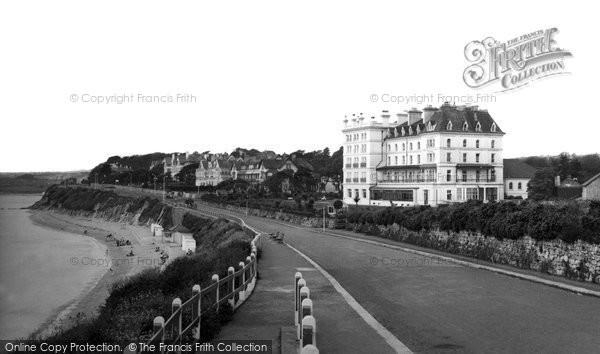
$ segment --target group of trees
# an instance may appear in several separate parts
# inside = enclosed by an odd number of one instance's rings
[[[535,156],[521,159],[526,163],[539,169],[529,183],[528,188],[529,198],[536,200],[550,199],[556,196],[555,177],[560,176],[561,180],[568,178],[576,178],[579,182],[583,182],[600,172],[600,155],[594,154],[579,156],[574,154],[563,153],[554,157],[545,157]]]
[[[171,155],[163,153],[151,153],[151,154],[120,157],[114,156],[109,157],[106,162],[101,163],[93,168],[88,175],[88,182],[129,184],[140,185],[147,187],[151,187],[155,181],[160,185],[165,181],[173,188],[184,190],[192,190],[195,186],[195,172],[200,163],[194,163],[184,166],[180,172],[176,175],[165,174],[163,164],[152,165],[153,161],[160,160]],[[329,148],[307,152],[303,150],[297,150],[291,154],[296,158],[300,158],[307,162],[313,167],[312,171],[302,165],[297,172],[289,171],[281,171],[270,177],[262,187],[264,191],[271,191],[276,194],[280,194],[284,183],[288,184],[292,193],[299,193],[318,190],[324,187],[320,177],[326,177],[336,183],[341,185],[341,180],[343,160],[343,151],[341,147],[331,155]],[[261,152],[255,149],[236,148],[230,155],[236,157],[261,157],[272,156],[275,152]],[[223,187],[227,190],[227,186],[217,186],[217,190]]]

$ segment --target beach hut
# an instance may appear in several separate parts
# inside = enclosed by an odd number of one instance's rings
[[[187,252],[188,251],[195,252],[196,248],[196,242],[192,235],[190,234],[183,234],[182,237],[182,244],[181,246],[183,251]]]

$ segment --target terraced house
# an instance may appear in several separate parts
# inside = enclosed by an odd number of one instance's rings
[[[354,114],[344,119],[344,201],[349,204],[390,206],[391,204],[403,206],[416,205],[438,205],[474,199],[489,201],[503,199],[504,193],[503,177],[502,138],[504,133],[487,111],[474,106],[456,106],[446,103],[438,108],[428,106],[421,111],[413,108],[406,113],[391,114],[384,110],[377,119],[375,115]]]

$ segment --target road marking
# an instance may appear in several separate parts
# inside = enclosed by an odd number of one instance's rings
[[[337,280],[310,258],[300,251],[287,243],[283,243],[297,253],[310,263],[331,283],[338,293],[340,293],[345,300],[366,323],[372,328],[398,353],[412,353],[412,351],[407,347],[382,325],[366,310],[341,286]]]

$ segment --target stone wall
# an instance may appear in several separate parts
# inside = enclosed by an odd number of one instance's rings
[[[518,240],[499,240],[493,237],[485,237],[481,233],[457,232],[448,232],[436,230],[415,232],[406,229],[396,224],[387,226],[364,224],[348,225],[352,230],[398,241],[413,244],[446,252],[475,258],[502,264],[508,264],[520,268],[531,269],[551,274],[600,284],[600,246],[579,241],[569,245],[560,240],[546,241],[537,241],[527,236]]]

